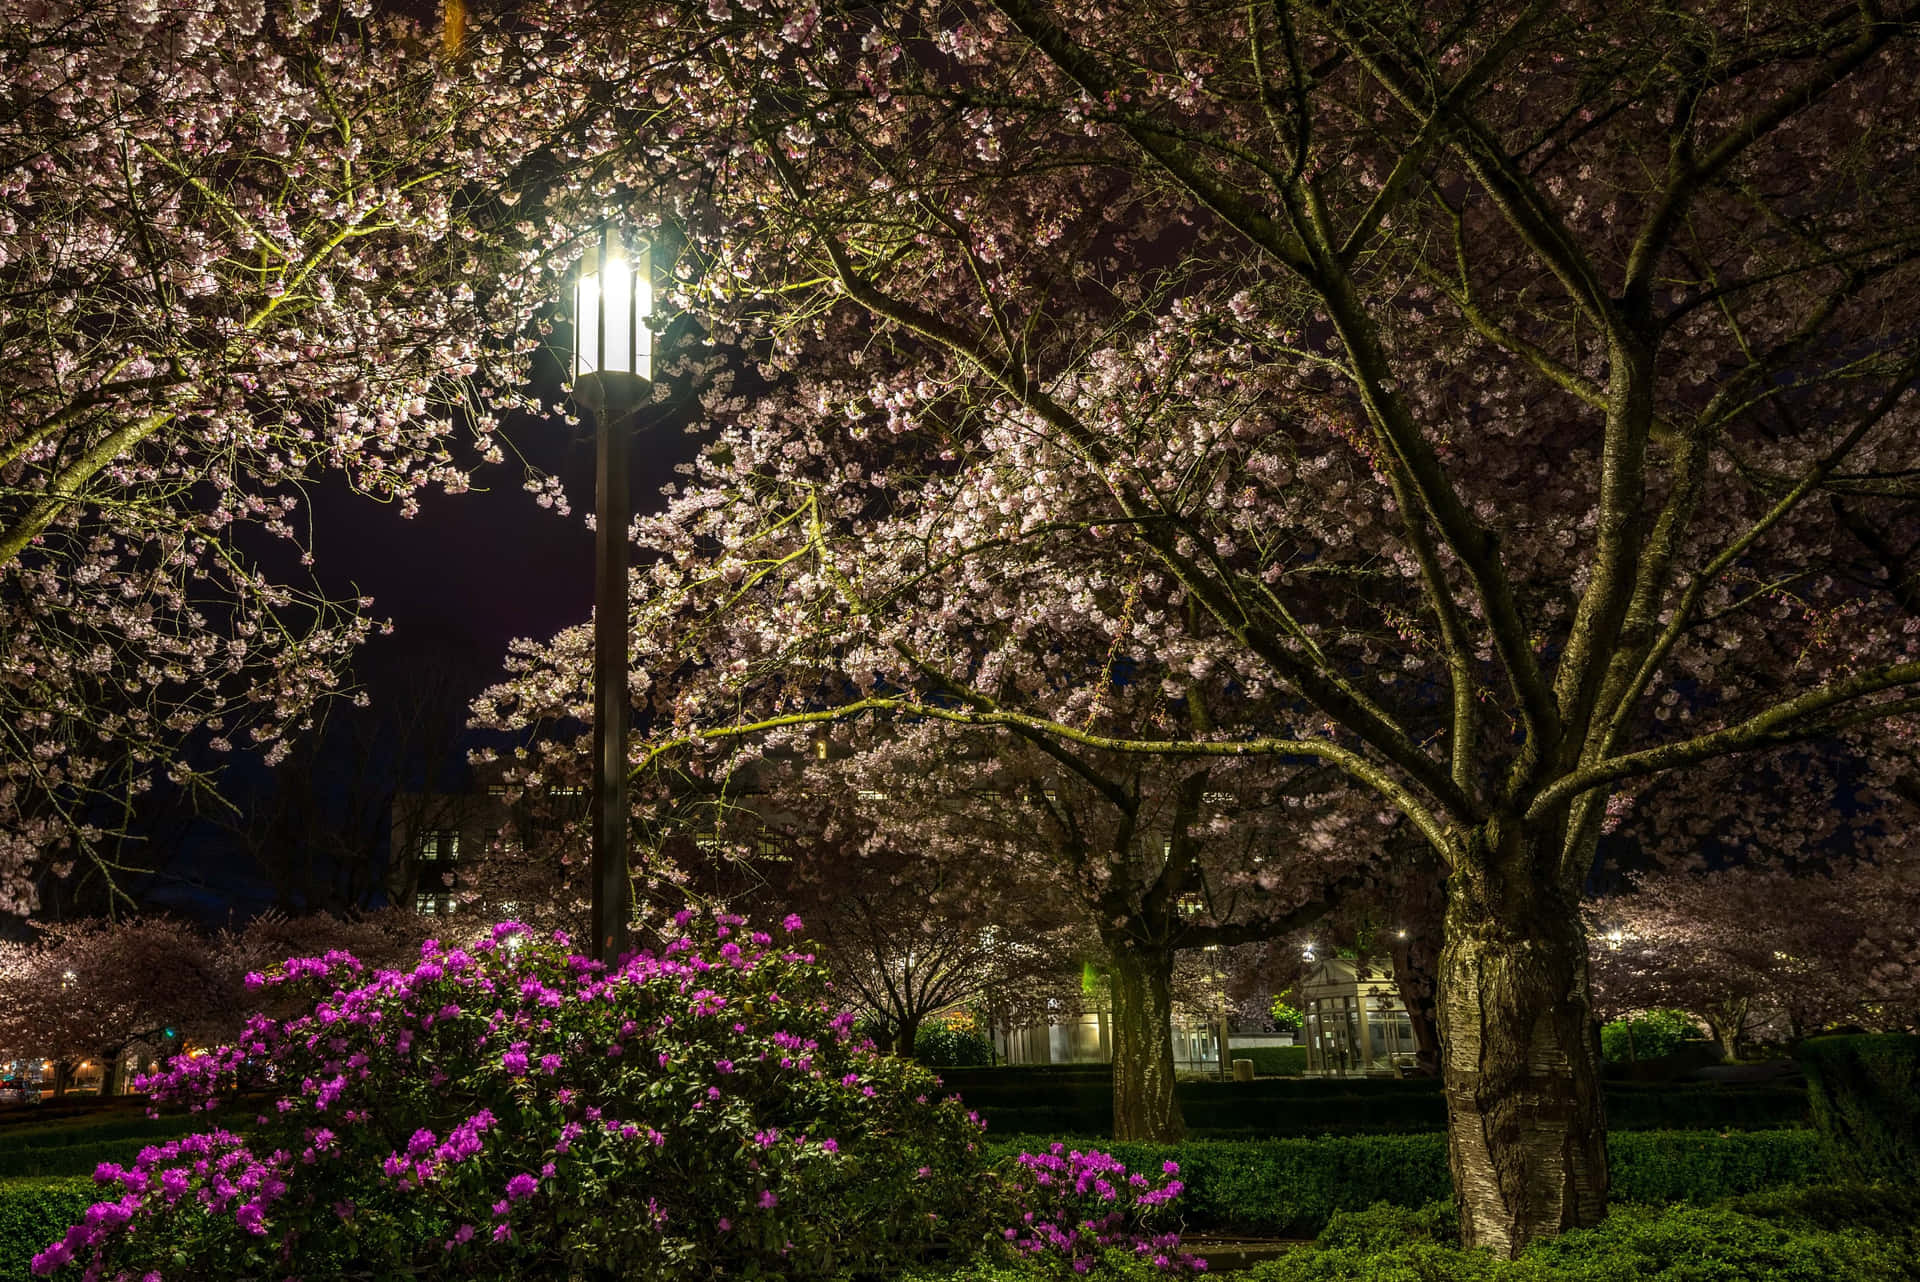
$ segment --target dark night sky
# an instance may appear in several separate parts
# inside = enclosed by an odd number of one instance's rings
[[[540,506],[522,487],[524,471],[510,449],[507,462],[475,472],[473,489],[463,494],[420,493],[418,516],[403,519],[397,506],[366,499],[335,479],[309,493],[315,575],[331,597],[372,596],[371,616],[392,621],[391,635],[375,634],[354,659],[351,680],[370,695],[370,709],[332,711],[382,730],[406,719],[415,676],[445,676],[463,701],[499,678],[508,642],[517,637],[543,639],[592,615],[595,537],[584,520],[594,509],[594,440],[590,426],[521,418],[508,424],[508,436],[527,461],[561,478],[572,508],[568,516]],[[204,823],[181,852],[135,892],[152,905],[212,921],[248,915],[274,901],[260,870]],[[682,413],[639,434],[632,448],[631,498],[637,511],[658,510],[661,489],[698,447]],[[248,809],[273,792],[276,778],[252,752],[225,759],[225,794]],[[454,786],[465,749],[499,738],[468,733],[454,758],[439,764],[439,787]],[[366,739],[324,739],[329,754]],[[645,563],[646,549],[634,548],[634,561]],[[287,581],[300,584],[305,574],[294,569]]]
[[[542,638],[590,616],[593,602],[594,539],[584,520],[594,507],[594,442],[588,425],[570,427],[558,421],[521,420],[509,425],[513,442],[532,463],[561,477],[573,510],[566,517],[541,506],[521,487],[522,473],[516,460],[477,471],[474,490],[454,496],[431,490],[420,495],[420,513],[408,520],[397,509],[338,489],[314,495],[314,556],[321,584],[334,595],[372,595],[374,617],[393,620],[393,635],[376,635],[355,662],[355,676],[376,701],[411,667],[435,664],[477,676],[474,691],[497,674],[509,640],[518,637]],[[696,443],[679,424],[666,424],[642,433],[634,442],[631,493],[637,511],[657,510],[675,464],[691,459]]]

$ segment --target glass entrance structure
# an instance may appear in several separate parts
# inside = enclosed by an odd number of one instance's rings
[[[1308,1074],[1392,1076],[1417,1063],[1417,1049],[1410,1020],[1387,968],[1371,964],[1363,969],[1354,960],[1335,958],[1320,963],[1301,984]]]

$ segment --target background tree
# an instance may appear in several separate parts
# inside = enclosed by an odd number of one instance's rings
[[[77,1066],[89,1060],[102,1064],[102,1093],[111,1093],[116,1083],[115,1062],[126,1049],[143,1042],[162,1055],[231,1038],[261,999],[244,985],[247,972],[264,970],[290,956],[319,956],[332,949],[348,949],[372,965],[397,966],[416,954],[428,924],[408,913],[382,912],[351,920],[321,914],[293,917],[267,913],[242,927],[210,932],[164,916],[135,916],[120,920],[86,919],[45,925],[32,942],[0,944],[0,971],[9,998],[0,1012],[0,1053],[52,1061],[56,1094],[70,1084]]]
[[[815,789],[837,787],[882,841],[964,871],[958,883],[984,904],[1023,902],[1023,915],[1073,924],[1096,941],[1112,1004],[1114,1132],[1118,1138],[1176,1139],[1184,1130],[1174,1092],[1173,1022],[1181,957],[1188,958],[1189,1003],[1216,1021],[1224,1012],[1218,965],[1201,951],[1285,935],[1326,911],[1327,898],[1350,890],[1354,873],[1374,852],[1364,844],[1371,816],[1342,813],[1335,798],[1315,794],[1313,772],[1286,769],[1269,762],[1196,764],[1066,750],[1041,751],[1015,737],[955,737],[938,725],[895,726],[850,742],[851,756],[811,768]],[[1122,703],[1144,697],[1136,690],[1108,696]]]
[[[1777,865],[1746,865],[1707,870],[1676,869],[1636,876],[1633,892],[1598,900],[1588,907],[1596,1008],[1607,1019],[1664,1007],[1685,1011],[1706,1023],[1730,1061],[1747,1039],[1794,1040],[1840,1024],[1899,1031],[1911,1026],[1915,1012],[1913,919],[1915,870],[1909,858],[1882,862],[1840,861],[1833,868],[1796,874]]]
[[[1045,998],[1074,985],[1088,944],[1083,932],[1035,910],[1045,898],[1017,882],[997,880],[981,885],[981,860],[956,861],[900,852],[881,839],[850,848],[847,842],[796,844],[780,856],[755,859],[754,870],[765,879],[756,893],[742,897],[743,911],[761,921],[770,913],[796,912],[805,923],[804,933],[834,978],[837,987],[868,1019],[883,1050],[913,1056],[921,1028],[937,1013],[963,1007],[990,1008],[1002,1033],[1016,1014],[1044,1010]]]

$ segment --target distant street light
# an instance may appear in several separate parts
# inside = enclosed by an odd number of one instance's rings
[[[574,398],[592,414],[597,424],[595,654],[595,780],[594,835],[591,860],[593,956],[611,964],[626,951],[630,913],[627,856],[628,799],[626,742],[630,713],[628,667],[628,528],[630,521],[628,441],[638,409],[646,403],[652,379],[652,335],[647,323],[653,308],[650,245],[629,245],[623,228],[609,226],[581,264],[574,288]]]

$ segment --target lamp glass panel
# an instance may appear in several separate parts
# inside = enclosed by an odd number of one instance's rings
[[[602,312],[604,367],[609,372],[633,373],[633,274],[631,265],[624,252],[616,248],[609,252],[602,265],[603,308]]]
[[[594,371],[597,363],[599,347],[599,319],[600,307],[598,273],[583,273],[577,280],[574,299],[575,350],[574,375],[576,379]]]
[[[653,298],[650,248],[643,246],[636,255],[633,280],[635,329],[634,336],[635,363],[633,372],[650,381],[652,377],[652,331],[647,322],[653,311]]]

